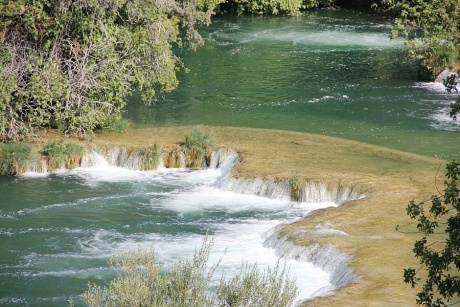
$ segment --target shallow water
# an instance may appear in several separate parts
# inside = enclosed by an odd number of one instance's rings
[[[213,169],[190,171],[180,169],[143,172],[124,169],[105,164],[89,168],[80,168],[70,171],[63,170],[47,176],[29,174],[13,179],[0,176],[0,190],[10,192],[1,194],[0,226],[1,272],[0,304],[6,305],[63,306],[69,298],[85,292],[88,281],[102,283],[113,277],[113,273],[107,266],[107,260],[111,255],[140,247],[147,249],[154,248],[158,260],[167,263],[190,257],[195,249],[199,248],[205,234],[211,235],[215,242],[210,260],[211,264],[223,259],[215,278],[217,283],[222,273],[232,277],[243,262],[256,263],[261,268],[274,265],[279,257],[276,250],[267,246],[266,241],[276,230],[278,225],[297,219],[317,208],[337,205],[333,203],[295,203],[285,200],[275,200],[221,190],[215,185],[225,170]],[[287,263],[301,290],[299,299],[305,299],[332,289],[329,273],[309,263],[290,259]]]
[[[388,40],[389,27],[385,20],[346,12],[320,11],[297,17],[235,17],[217,18],[210,27],[202,29],[207,44],[195,52],[180,50],[180,56],[190,70],[189,74],[179,73],[180,87],[150,108],[143,107],[133,98],[127,113],[139,127],[187,125],[197,124],[268,128],[310,132],[351,139],[430,156],[453,158],[458,156],[458,126],[446,115],[451,98],[439,84],[417,83],[415,67],[404,56],[401,42]],[[58,172],[47,176],[0,177],[0,305],[61,306],[72,296],[82,293],[90,282],[107,283],[112,275],[106,260],[113,254],[141,246],[149,248],[153,245],[159,258],[166,262],[191,255],[207,231],[217,240],[211,262],[215,262],[227,247],[222,268],[233,273],[244,260],[263,266],[276,263],[277,251],[263,245],[279,224],[297,219],[316,208],[338,205],[333,203],[299,204],[224,191],[214,186],[220,171],[211,169],[191,172],[179,169],[142,172],[121,169],[101,163],[97,167]],[[330,273],[304,262],[291,261],[291,271],[296,274],[302,289],[301,299],[332,289]],[[327,226],[319,228],[317,232],[347,235]]]

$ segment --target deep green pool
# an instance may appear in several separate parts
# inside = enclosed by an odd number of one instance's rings
[[[389,39],[390,26],[387,20],[363,14],[337,11],[319,11],[296,17],[236,17],[216,18],[211,26],[201,30],[207,44],[196,51],[180,50],[179,54],[190,73],[179,73],[180,84],[178,89],[165,96],[151,108],[140,107],[136,98],[132,99],[128,114],[138,126],[207,125],[252,127],[310,132],[355,140],[425,155],[447,158],[459,158],[459,125],[448,117],[448,104],[456,98],[454,94],[448,95],[441,84],[418,83],[415,65],[408,61],[401,41]]]

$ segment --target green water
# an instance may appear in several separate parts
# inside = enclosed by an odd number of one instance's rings
[[[430,156],[458,158],[458,124],[447,117],[448,105],[453,96],[447,95],[441,86],[428,83],[417,83],[415,66],[406,59],[401,42],[388,40],[389,27],[386,20],[351,12],[321,11],[298,17],[218,17],[210,27],[201,29],[207,44],[194,52],[179,49],[179,54],[190,72],[179,74],[180,87],[150,107],[142,107],[134,97],[126,113],[139,127],[189,125],[197,124],[278,129],[316,133],[365,142]],[[265,265],[276,263],[278,251],[266,246],[266,240],[279,224],[298,219],[312,210],[333,204],[301,204],[222,191],[215,185],[221,175],[218,170],[186,171],[181,169],[140,172],[115,168],[99,157],[96,167],[65,171],[43,176],[0,177],[0,306],[64,306],[72,295],[78,297],[87,287],[88,281],[106,284],[113,275],[107,265],[108,258],[113,254],[142,246],[146,248],[154,246],[160,260],[166,262],[190,255],[201,242],[204,233],[208,232],[215,237],[217,258],[227,249],[223,264],[229,276],[244,260]],[[300,299],[307,299],[335,287],[331,274],[307,263],[295,260],[291,264],[301,287]],[[326,225],[325,229],[311,231],[338,232]]]
[[[202,124],[209,125],[268,128],[316,133],[360,141],[424,155],[451,158],[459,157],[458,141],[459,137],[458,125],[447,116],[449,103],[456,96],[447,94],[439,84],[417,83],[415,65],[406,59],[401,41],[389,39],[389,23],[384,19],[347,12],[322,11],[309,13],[300,17],[236,17],[216,18],[211,26],[200,30],[206,40],[206,45],[195,52],[182,50],[178,53],[190,72],[179,74],[180,85],[178,89],[166,95],[151,108],[142,108],[134,98],[127,114],[140,126],[165,126]]]

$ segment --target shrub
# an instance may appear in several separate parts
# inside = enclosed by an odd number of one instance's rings
[[[165,163],[166,167],[171,168],[179,168],[182,166],[181,163],[181,151],[179,147],[174,146],[171,151],[168,152],[166,156]]]
[[[143,148],[139,151],[138,156],[139,154],[138,166],[140,170],[147,170],[156,169],[160,164],[162,157],[162,151],[160,146],[156,143],[154,145],[149,147]]]
[[[301,178],[294,174],[292,174],[288,179],[290,198],[291,196],[291,200],[296,201],[302,201],[303,193],[303,189],[305,185],[305,181]]]
[[[0,174],[5,175],[14,175],[23,172],[27,169],[28,164],[31,157],[32,145],[29,143],[22,142],[18,143],[5,143],[0,146]]]
[[[85,154],[85,149],[81,145],[74,143],[66,143],[61,139],[49,141],[43,145],[42,152],[47,160],[49,170],[53,170],[58,169],[64,166],[69,169],[80,166],[82,156]]]
[[[88,289],[82,296],[84,302],[89,306],[168,306],[172,307],[181,306],[290,306],[297,295],[297,287],[294,281],[287,276],[285,268],[280,271],[278,264],[273,270],[269,269],[264,273],[260,273],[255,266],[245,265],[239,274],[226,283],[223,278],[215,293],[208,292],[209,286],[218,264],[207,268],[212,241],[206,237],[200,249],[196,252],[191,260],[181,260],[165,270],[162,264],[155,261],[153,250],[147,252],[140,249],[113,257],[109,263],[117,272],[117,276],[110,283],[109,287],[102,287],[90,284]]]
[[[213,138],[210,132],[206,132],[199,128],[188,131],[185,135],[185,142],[184,142],[186,162],[186,167],[194,168],[198,168],[202,166],[204,160],[206,160],[206,164],[209,164],[210,155],[214,142]]]
[[[84,147],[80,145],[75,143],[70,142],[65,144],[65,167],[69,169],[74,168],[80,166],[82,157],[83,157],[86,152],[86,151]]]
[[[292,306],[294,300],[298,293],[297,287],[294,280],[288,278],[288,271],[285,266],[281,267],[279,261],[273,269],[269,268],[264,272],[259,271],[255,265],[247,265],[242,266],[240,273],[229,281],[222,280],[217,290],[218,302],[218,306]]]

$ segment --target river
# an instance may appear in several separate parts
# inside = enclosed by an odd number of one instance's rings
[[[200,29],[207,43],[195,52],[177,50],[189,72],[179,72],[180,87],[150,107],[142,107],[133,96],[126,113],[138,128],[155,126],[210,125],[267,128],[315,133],[350,139],[424,155],[450,159],[458,157],[458,124],[448,117],[448,105],[455,95],[446,93],[439,84],[417,82],[415,66],[404,56],[402,41],[389,39],[389,26],[386,20],[363,14],[339,11],[318,11],[295,17],[217,17],[211,26]],[[270,199],[221,190],[217,184],[225,169],[190,171],[182,169],[142,172],[115,167],[99,156],[100,161],[92,166],[69,171],[62,170],[52,174],[28,174],[16,177],[0,177],[0,305],[63,306],[71,296],[77,296],[86,290],[88,282],[106,283],[113,275],[106,262],[113,254],[142,246],[146,248],[154,247],[159,259],[167,263],[192,254],[206,232],[214,236],[216,242],[211,262],[223,257],[222,267],[228,273],[239,267],[242,261],[257,262],[260,266],[271,265],[277,261],[277,251],[266,244],[278,225],[300,218],[317,208],[339,205],[335,203],[293,203],[285,199]],[[330,273],[309,263],[290,260],[292,271],[296,273],[301,289],[300,300],[333,290],[334,284]],[[317,231],[337,231],[326,227]]]

